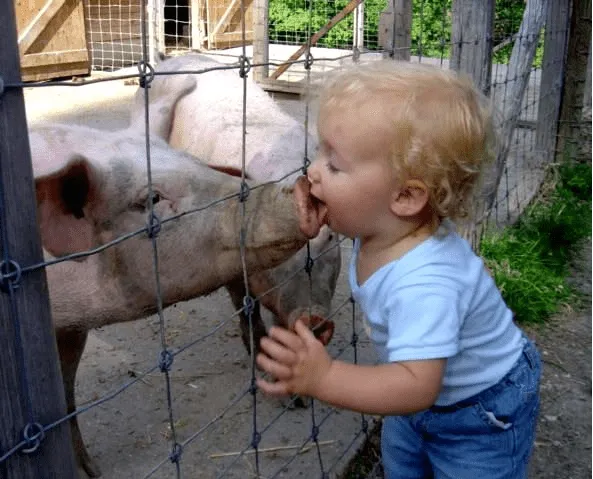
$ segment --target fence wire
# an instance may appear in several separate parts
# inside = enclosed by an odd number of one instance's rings
[[[277,59],[264,63],[251,62],[247,49],[248,28],[245,21],[246,1],[241,1],[241,45],[238,52],[225,53],[237,59],[224,67],[184,70],[169,74],[156,71],[150,61],[147,5],[143,2],[127,2],[128,16],[132,16],[135,7],[139,9],[140,21],[114,27],[112,19],[105,23],[100,5],[89,0],[87,20],[94,68],[112,70],[138,63],[138,73],[112,76],[83,82],[56,82],[5,84],[4,88],[80,87],[89,84],[135,78],[144,85],[145,127],[145,157],[150,199],[153,195],[151,162],[150,103],[150,82],[159,75],[205,75],[221,69],[235,71],[242,81],[243,99],[242,122],[241,189],[232,195],[209,200],[200,206],[165,219],[157,218],[152,200],[147,202],[147,226],[131,232],[91,250],[20,267],[22,275],[63,262],[100,254],[132,238],[147,235],[152,243],[152,262],[160,348],[156,363],[141,372],[134,372],[133,379],[51,423],[40,425],[39,433],[28,435],[0,451],[0,464],[16,454],[32,451],[52,429],[74,417],[99,407],[128,391],[160,371],[163,379],[169,434],[169,447],[160,460],[148,465],[137,477],[163,477],[163,469],[169,466],[174,477],[183,477],[185,456],[218,431],[223,436],[226,425],[222,422],[248,401],[247,410],[251,417],[251,431],[227,462],[216,469],[216,477],[235,477],[238,468],[256,477],[283,477],[311,444],[321,477],[334,477],[348,454],[367,437],[377,420],[358,414],[356,432],[350,437],[341,439],[338,450],[326,456],[323,436],[324,426],[340,412],[313,401],[309,408],[310,415],[306,433],[287,431],[287,436],[297,444],[283,461],[278,462],[262,461],[262,438],[294,412],[295,406],[304,399],[293,397],[275,411],[272,418],[262,418],[258,413],[262,399],[257,395],[255,356],[251,356],[248,378],[236,387],[233,399],[217,408],[217,413],[206,423],[180,435],[171,367],[178,356],[193,354],[199,344],[205,343],[230,325],[239,315],[246,315],[249,322],[251,352],[255,350],[253,324],[254,303],[294,280],[299,271],[286,276],[278,285],[256,297],[251,297],[245,249],[247,192],[275,183],[281,183],[295,173],[305,172],[311,161],[308,143],[305,136],[302,167],[275,181],[253,185],[247,183],[246,172],[247,116],[249,70],[254,67],[267,66],[271,74],[278,68],[289,66],[289,71],[309,86],[323,73],[353,61],[376,61],[393,55],[395,47],[390,52],[378,44],[378,17],[368,8],[373,2],[364,2],[367,8],[357,10],[358,20],[347,16],[347,30],[351,30],[357,23],[365,25],[362,41],[329,36],[314,47],[310,41],[318,22],[323,23],[337,14],[343,5],[327,1],[320,21],[315,6],[319,0],[307,2],[305,28],[302,32],[283,29],[278,21],[270,35],[270,42],[276,45],[305,45],[304,57],[294,60]],[[241,231],[239,243],[245,293],[244,306],[197,337],[186,338],[183,344],[173,347],[169,342],[159,272],[159,229],[184,216],[205,213],[213,206],[232,201],[241,201]],[[541,49],[527,74],[527,88],[522,98],[512,98],[513,85],[519,78],[510,76],[505,57],[515,43],[527,40],[516,34],[519,26],[512,20],[498,23],[493,45],[494,60],[490,93],[494,102],[504,110],[509,101],[521,101],[511,144],[490,218],[497,225],[507,224],[515,220],[537,191],[551,160],[549,155],[541,157],[537,137],[539,125],[554,122],[554,118],[540,113],[541,102],[560,95],[563,83],[556,83],[547,91],[540,91],[542,68],[554,66],[542,64]],[[447,69],[453,44],[451,40],[450,1],[443,0],[436,15],[425,2],[414,2],[414,20],[417,26],[409,52],[412,61],[432,63]],[[351,353],[353,362],[358,362],[361,341],[367,341],[353,301],[348,298],[341,302],[336,301],[326,321],[348,314],[352,332],[346,342],[331,345],[332,356],[337,358]],[[188,49],[192,38],[189,33],[191,13],[187,3],[166,3],[175,26],[166,43],[176,50]],[[103,31],[108,28],[111,33],[118,31],[122,40],[125,32],[133,41],[119,41],[118,59],[105,64]],[[319,258],[337,248],[347,251],[349,247],[341,240],[315,257],[307,244],[306,264],[310,297],[314,287],[314,265]],[[440,24],[439,35],[425,29],[428,16]],[[305,132],[309,131],[311,110],[307,100],[303,122]],[[380,477],[380,465],[375,465],[365,477]],[[30,382],[21,357],[22,386]],[[566,27],[557,32],[547,31],[549,38],[566,36]],[[249,457],[255,458],[251,471],[240,465]],[[18,315],[14,314],[15,331],[20,331]],[[4,266],[12,260],[5,247]],[[36,419],[30,414],[28,425],[37,424]],[[456,44],[473,45],[473,40]],[[26,400],[28,393],[25,386],[23,396]],[[6,207],[0,201],[0,213]],[[307,312],[312,316],[311,301]]]

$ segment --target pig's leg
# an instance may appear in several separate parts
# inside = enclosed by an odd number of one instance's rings
[[[251,318],[253,326],[253,337],[256,355],[259,351],[259,346],[261,338],[267,335],[266,327],[261,317],[260,306],[259,301],[254,300]],[[229,293],[232,302],[236,310],[238,310],[244,307],[244,299],[246,292],[243,281],[244,280],[240,279],[227,284],[226,288]],[[251,355],[249,315],[242,311],[240,314],[240,327],[242,340],[248,354]]]
[[[75,400],[75,382],[77,369],[86,343],[88,332],[77,330],[57,331],[57,342],[60,358],[68,413],[72,412],[76,409]],[[73,445],[75,452],[78,466],[83,469],[89,477],[94,478],[101,476],[101,472],[94,460],[90,457],[83,441],[76,415],[70,421]]]

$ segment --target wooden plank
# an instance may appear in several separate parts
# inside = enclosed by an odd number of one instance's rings
[[[567,48],[566,61],[560,115],[560,122],[558,130],[558,141],[556,145],[557,158],[558,162],[564,161],[568,158],[575,159],[579,156],[577,145],[579,138],[580,123],[584,120],[582,116],[585,99],[585,93],[584,89],[586,84],[587,68],[592,29],[591,20],[592,0],[573,0],[570,21],[570,31]],[[589,162],[591,157],[589,152]]]
[[[21,275],[17,290],[11,287],[12,293],[0,292],[0,374],[2,385],[0,389],[0,434],[1,454],[6,453],[23,434],[25,426],[32,421],[46,427],[66,414],[65,395],[51,315],[45,269],[39,269]],[[0,257],[14,261],[22,267],[43,262],[42,247],[36,217],[36,200],[23,93],[21,88],[6,88],[0,95],[0,192],[4,204],[0,213],[0,227],[3,232],[0,244]],[[70,478],[79,477],[73,452],[69,421],[46,432],[37,449],[29,454],[21,450],[0,463],[0,476],[4,479],[31,479],[43,477]],[[15,84],[20,82],[19,52],[13,0],[0,0],[0,71],[5,84]]]
[[[492,43],[495,0],[454,0],[452,6],[452,48],[450,68],[467,74],[484,94],[489,95],[491,82],[492,58]]]
[[[267,64],[269,60],[269,0],[255,0],[253,6],[254,10],[253,17],[253,64],[260,64],[263,66],[254,67],[253,72],[253,79],[258,83],[268,78],[269,74],[269,68]]]
[[[22,9],[20,15],[27,18],[20,18],[21,31],[21,72],[24,81],[51,79],[59,77],[88,74],[90,70],[90,66],[85,29],[84,8],[82,0],[57,1],[49,2],[45,1],[40,8],[40,0],[33,0],[27,3],[28,9]],[[72,55],[67,54],[71,51],[78,52]],[[43,65],[43,58],[47,60]]]
[[[312,46],[318,42],[326,33],[355,9],[363,0],[351,0],[345,7],[312,36],[310,38],[310,45]],[[307,43],[305,43],[294,53],[289,58],[286,62],[279,66],[270,77],[272,79],[277,79],[291,66],[291,62],[295,61],[307,50]]]
[[[568,20],[570,16],[571,0],[556,0],[550,5],[546,20],[539,99],[536,138],[536,154],[543,158],[543,164],[547,164],[554,160],[560,110],[565,63],[565,55],[568,39]]]
[[[222,31],[224,32],[237,10],[241,5],[242,0],[231,0],[231,2],[210,33],[213,37]]]
[[[411,37],[412,15],[412,0],[392,0],[383,12],[381,12],[379,23],[378,42],[381,47],[385,49],[388,56],[396,60],[409,61],[411,53]]]
[[[66,0],[49,0],[35,17],[30,22],[26,28],[21,32],[18,38],[19,47],[22,55],[26,54],[34,42],[45,29],[64,4]]]
[[[58,52],[44,52],[26,55],[21,61],[21,68],[39,67],[40,66],[51,64],[79,63],[88,61],[88,53],[86,49],[81,49],[77,50],[73,50]]]
[[[242,36],[242,32],[233,32],[221,33],[212,37],[210,41],[214,44],[214,48],[220,47],[219,43],[220,44],[233,43],[242,42],[243,37]],[[248,42],[252,41],[253,37],[253,32],[248,31],[250,32],[246,32],[246,41]]]

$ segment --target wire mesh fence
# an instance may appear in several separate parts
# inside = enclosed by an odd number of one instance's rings
[[[152,348],[123,372],[130,378],[123,383],[107,381],[98,397],[90,397],[67,415],[42,424],[38,433],[15,437],[11,443],[0,445],[0,468],[10,468],[16,456],[43,447],[42,436],[75,417],[93,416],[87,426],[119,431],[106,440],[117,443],[104,451],[100,464],[108,477],[181,477],[184,471],[209,477],[292,477],[304,468],[324,477],[334,477],[369,433],[375,418],[341,411],[313,401],[308,409],[294,409],[302,398],[293,398],[282,405],[264,400],[255,388],[256,367],[252,360],[245,361],[243,350],[217,355],[228,341],[239,342],[234,326],[240,316],[249,324],[247,342],[254,351],[254,309],[269,291],[253,297],[246,240],[250,212],[246,208],[257,192],[287,179],[283,177],[256,186],[246,181],[248,129],[250,67],[262,66],[244,41],[249,37],[248,1],[219,6],[223,13],[213,14],[205,3],[195,7],[176,2],[148,7],[142,3],[87,0],[87,27],[94,68],[109,70],[139,64],[138,72],[97,80],[102,83],[137,78],[141,86],[138,95],[146,111],[141,132],[131,146],[138,157],[145,156],[143,187],[147,189],[145,205],[132,204],[144,212],[143,223],[89,249],[31,265],[18,265],[24,282],[28,274],[46,268],[51,289],[56,276],[74,284],[83,280],[75,274],[61,276],[60,268],[74,261],[125,255],[122,245],[135,240],[150,259],[140,276],[152,304],[135,317],[116,316],[102,322],[91,322],[92,306],[85,312],[90,325],[99,326],[156,313],[154,322],[132,326],[134,341]],[[156,212],[164,196],[152,179],[161,172],[162,145],[154,140],[150,83],[160,76],[150,62],[152,36],[158,48],[160,35],[169,51],[189,51],[196,42],[234,48],[223,52],[226,62],[220,67],[178,69],[167,76],[192,75],[199,79],[223,70],[235,73],[235,89],[242,94],[240,179],[233,183],[237,189],[222,197],[208,197],[174,215],[161,216]],[[394,36],[381,33],[381,21],[393,25],[397,4],[393,2],[391,16],[384,14],[390,5],[386,1],[285,2],[269,1],[266,77],[307,86],[328,71],[350,62],[377,61],[405,53],[412,61],[432,63],[448,69],[454,47],[478,45],[478,40],[453,41],[454,17],[450,0],[410,2],[410,29],[405,49]],[[561,76],[548,81],[546,71],[561,75],[565,57],[546,56],[546,47],[567,42],[569,14],[540,34],[544,20],[553,16],[547,10],[532,34],[525,22],[535,20],[525,13],[524,2],[508,2],[513,8],[495,11],[493,37],[483,39],[490,49],[488,92],[501,112],[499,130],[512,121],[500,175],[495,180],[495,197],[487,212],[498,226],[513,221],[537,191],[548,166],[556,157],[546,129],[557,123],[558,111],[540,106],[550,99],[558,101],[564,87]],[[236,232],[241,267],[233,279],[244,287],[243,307],[221,314],[221,310],[207,311],[166,308],[179,300],[162,271],[172,256],[207,254],[187,248],[181,239],[163,241],[181,218],[201,222],[213,209],[231,204],[237,205],[240,227]],[[329,348],[333,356],[353,361],[374,361],[357,311],[346,290],[336,293],[326,319],[339,325]],[[315,256],[307,246],[302,266],[274,285],[275,290],[291,284],[297,274],[306,271],[306,289],[315,288],[316,265],[335,248],[343,250],[343,263],[349,259],[349,242],[342,239]],[[298,155],[302,162],[286,174],[291,182],[311,161],[312,152],[304,134]],[[142,470],[131,470],[115,458],[117,448],[141,458]],[[118,419],[118,401],[136,401],[140,416]],[[5,83],[4,89],[61,85],[65,88],[85,88],[84,84],[70,82],[31,84]],[[121,140],[115,134],[100,133],[93,137],[102,149]],[[524,71],[513,64],[513,51],[524,52],[533,52]],[[166,17],[162,31],[151,25],[150,12],[162,7]],[[301,121],[304,133],[314,127],[308,105],[303,105]],[[197,424],[186,423],[196,402],[206,411]],[[265,17],[254,5],[250,13],[256,18]],[[329,25],[313,46],[310,39]],[[304,47],[303,54],[293,58],[295,47]],[[136,428],[124,438],[128,421]],[[199,267],[196,274],[207,275],[213,272]],[[567,136],[575,141],[575,123]],[[233,383],[223,380],[234,369]],[[86,472],[92,476],[94,465],[87,463]],[[89,431],[94,443],[104,440]],[[380,477],[374,468],[367,477]],[[193,297],[210,291],[194,290]],[[188,328],[187,319],[200,323]],[[54,311],[54,321],[60,322],[59,312]],[[132,436],[135,448],[126,448]],[[62,342],[74,338],[66,334]]]

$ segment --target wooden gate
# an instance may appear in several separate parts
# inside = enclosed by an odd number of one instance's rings
[[[193,17],[192,22],[205,17],[206,21],[202,23],[202,27],[201,38],[193,45],[200,45],[208,49],[220,49],[229,48],[242,45],[241,0],[194,0],[192,7],[197,8],[199,14]],[[246,42],[250,43],[253,39],[253,0],[244,0],[245,8]]]
[[[90,65],[85,32],[83,0],[15,0],[18,40],[21,62],[21,74],[24,81],[33,81],[77,75],[87,75],[90,70]]]

